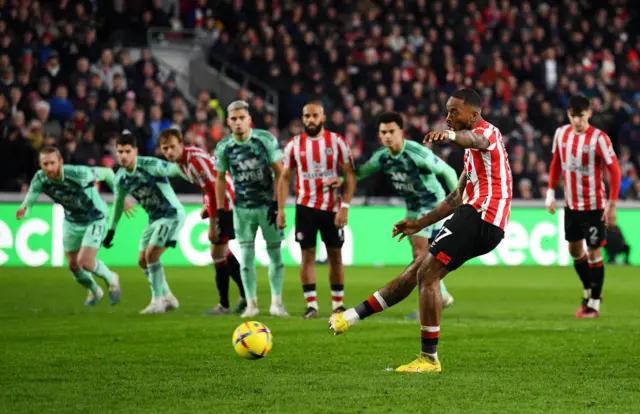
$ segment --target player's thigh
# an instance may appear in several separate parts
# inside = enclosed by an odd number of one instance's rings
[[[174,218],[162,218],[148,224],[141,240],[141,251],[148,251],[150,245],[162,248],[173,247],[177,246],[177,240],[180,231],[184,223],[184,219],[179,216]]]
[[[78,270],[81,268],[81,267],[78,260],[79,252],[80,251],[72,251],[68,252],[65,252],[65,256],[67,263],[68,268],[73,271]]]
[[[230,230],[230,234],[223,236],[225,237],[220,236],[220,229],[217,223],[217,212],[218,211],[214,210],[209,212],[210,219],[209,225],[211,230],[212,229],[218,237],[218,241],[213,243],[215,245],[227,245],[229,241],[236,238],[235,233],[235,219],[232,213],[232,225]]]
[[[296,240],[302,249],[310,249],[316,247],[317,240],[317,236],[319,229],[319,222],[314,209],[300,205],[296,205],[295,224],[295,228]]]
[[[582,212],[580,221],[582,230],[583,237],[586,241],[587,246],[589,250],[593,250],[601,248],[605,243],[607,236],[606,228],[603,219],[602,221],[603,214],[603,210],[595,210],[589,211]]]
[[[228,245],[227,243],[217,242],[218,243],[211,244],[211,249],[210,247],[211,254],[213,259],[224,259],[227,257],[228,251]]]
[[[239,243],[254,243],[259,225],[257,218],[256,212],[252,209],[237,207],[233,209],[233,225],[235,233],[235,237]]]
[[[89,225],[85,223],[74,223],[64,220],[63,225],[63,249],[65,253],[70,252],[78,252],[82,246],[85,233],[89,227]]]
[[[443,224],[440,230],[433,239],[429,251],[435,260],[439,261],[450,271],[455,270],[474,256],[475,249],[474,244],[480,233],[480,228],[482,219],[474,208],[468,205],[464,205],[457,208],[452,217]]]
[[[412,256],[415,260],[421,253],[426,253],[429,246],[429,239],[424,236],[416,234],[410,237],[410,241],[412,249]]]
[[[319,230],[322,242],[324,243],[327,249],[341,249],[344,243],[344,228],[338,228],[335,224],[335,213],[323,211],[317,211],[317,215],[319,219]]]
[[[106,219],[102,219],[91,223],[86,227],[81,244],[82,248],[91,248],[96,250],[100,248],[104,239],[107,229],[108,224]]]
[[[494,250],[504,238],[504,231],[500,228],[484,221],[485,220],[480,219],[479,232],[475,242],[473,245],[473,257],[481,256]]]
[[[274,244],[281,243],[284,238],[284,231],[278,227],[274,224],[269,223],[268,214],[268,207],[263,207],[256,211],[256,213],[259,227],[262,231],[263,239],[269,244]]]
[[[144,257],[144,252],[146,251],[147,247],[150,243],[151,237],[152,237],[155,230],[156,229],[155,222],[149,222],[145,228],[139,242],[139,251]]]
[[[147,264],[157,263],[160,259],[163,253],[167,250],[167,246],[161,246],[150,243],[144,252],[145,260]]]

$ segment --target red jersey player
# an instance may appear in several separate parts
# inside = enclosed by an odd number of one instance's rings
[[[579,318],[589,318],[598,317],[601,295],[604,279],[604,269],[601,248],[606,239],[606,227],[615,225],[616,219],[615,210],[620,186],[621,174],[617,159],[610,140],[606,133],[590,125],[589,120],[592,114],[589,99],[584,96],[574,96],[569,99],[568,114],[570,124],[562,126],[556,130],[553,146],[553,158],[550,166],[549,183],[546,199],[547,209],[553,214],[556,208],[555,191],[557,181],[562,173],[565,198],[564,221],[565,238],[569,245],[569,251],[574,261],[574,266],[583,284],[584,294],[581,306],[575,316]],[[609,200],[607,201],[603,179],[605,168],[609,173],[610,179]],[[587,248],[585,253],[585,239]]]
[[[453,93],[446,106],[448,114],[447,121],[450,130],[442,132],[429,132],[425,138],[424,142],[449,141],[465,149],[465,165],[456,190],[432,211],[417,220],[406,219],[394,224],[393,237],[400,235],[400,240],[453,214],[444,224],[427,251],[414,260],[400,276],[375,293],[361,304],[340,314],[334,314],[330,320],[330,328],[337,334],[343,333],[351,326],[363,319],[396,304],[408,296],[418,283],[419,289],[422,352],[417,359],[395,370],[401,372],[442,372],[437,353],[442,306],[439,283],[448,273],[455,270],[468,260],[485,254],[496,248],[504,236],[504,231],[510,216],[512,193],[512,177],[507,155],[500,131],[481,117],[482,102],[478,93],[471,89],[462,89]]]
[[[285,228],[284,208],[288,193],[293,170],[296,170],[296,212],[295,223],[296,239],[300,245],[302,253],[300,276],[307,309],[302,318],[309,319],[318,317],[315,266],[317,233],[319,232],[327,250],[333,312],[344,311],[343,303],[344,291],[344,272],[341,251],[344,240],[343,228],[346,224],[349,205],[355,191],[356,179],[349,148],[339,134],[323,129],[326,118],[322,103],[312,102],[303,107],[303,121],[305,133],[292,138],[284,149],[283,164],[284,169],[278,184],[278,210],[277,223],[280,228]],[[343,199],[341,199],[336,188],[330,188],[324,184],[328,179],[339,177],[339,168],[343,171],[345,178]]]
[[[211,252],[216,272],[216,282],[220,297],[220,303],[208,312],[209,315],[223,315],[231,313],[241,313],[246,306],[246,302],[242,282],[240,276],[240,265],[228,248],[228,241],[233,238],[233,234],[229,237],[220,237],[216,222],[217,213],[215,191],[215,181],[218,174],[214,166],[215,160],[208,152],[197,147],[184,145],[181,132],[175,129],[166,129],[159,134],[158,143],[163,154],[169,161],[177,163],[185,175],[202,191],[204,208],[201,214],[203,218],[209,217],[209,230],[208,234],[211,245]],[[236,306],[230,310],[229,299],[229,276],[233,279],[240,291],[240,297]],[[230,210],[233,206],[234,190],[231,178],[227,175],[227,195],[224,210]]]

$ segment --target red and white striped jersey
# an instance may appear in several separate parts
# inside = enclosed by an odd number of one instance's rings
[[[191,146],[185,146],[182,155],[182,159],[178,164],[182,171],[192,182],[198,186],[203,193],[204,204],[208,205],[212,203],[215,212],[215,183],[218,173],[215,167],[216,161],[215,157],[199,147]],[[235,192],[232,179],[229,173],[226,174],[226,196],[224,209],[228,210],[233,208]]]
[[[324,181],[333,177],[338,177],[339,166],[352,162],[351,152],[344,140],[339,134],[325,130],[318,138],[309,138],[306,133],[293,137],[286,146],[284,150],[283,164],[285,168],[296,169],[296,203],[308,207],[320,210],[336,212],[339,208],[341,202],[337,189],[330,189],[324,185]]]
[[[467,176],[467,182],[463,196],[462,203],[471,205],[479,211],[483,220],[504,230],[510,217],[512,196],[512,176],[507,154],[501,133],[498,128],[484,120],[480,120],[473,129],[474,134],[482,135],[489,140],[490,144],[488,148],[483,150],[477,149],[465,149],[465,165],[464,170]]]
[[[605,167],[619,164],[611,142],[607,134],[590,125],[585,132],[581,134],[575,133],[573,127],[569,124],[556,129],[552,150],[554,158],[560,160],[563,173],[565,200],[565,206],[573,210],[586,211],[604,209],[607,201],[603,176],[603,171]]]

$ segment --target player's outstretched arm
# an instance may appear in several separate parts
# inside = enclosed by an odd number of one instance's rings
[[[363,164],[356,169],[356,179],[361,180],[379,171],[380,169],[380,157],[383,151],[380,150],[374,153],[372,157]]]
[[[392,234],[393,238],[400,234],[399,242],[405,237],[416,233],[428,226],[438,222],[452,214],[458,206],[462,204],[462,195],[467,183],[467,177],[464,171],[460,177],[458,185],[456,189],[446,197],[447,198],[434,209],[417,220],[405,219],[395,224]]]
[[[433,142],[445,141],[449,141],[463,148],[483,150],[489,149],[492,143],[483,135],[477,134],[470,130],[454,131],[448,130],[446,131],[433,131],[428,133],[425,137],[423,143],[425,144]]]
[[[191,180],[183,173],[178,164],[159,159],[156,159],[157,161],[154,167],[151,169],[153,174],[157,176],[168,177],[180,177],[186,181],[191,182]]]
[[[114,186],[115,174],[112,169],[105,167],[95,167],[96,173],[96,180],[100,182],[105,182],[109,187],[114,192]]]
[[[25,217],[28,211],[33,205],[37,200],[39,196],[42,191],[42,185],[36,174],[33,178],[31,182],[27,193],[23,202],[19,208],[16,213],[16,218],[21,219]]]

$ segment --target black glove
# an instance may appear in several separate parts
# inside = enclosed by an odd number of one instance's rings
[[[275,226],[276,225],[278,208],[278,204],[276,200],[273,200],[270,206],[269,207],[267,215],[268,223]]]
[[[113,245],[113,243],[112,242],[115,235],[115,230],[108,230],[107,234],[104,240],[103,241],[103,246],[108,249],[109,247],[110,249]]]
[[[229,239],[233,233],[233,215],[232,211],[228,211],[222,208],[218,209],[217,210],[216,225],[218,229],[218,234],[221,239],[225,238]]]

